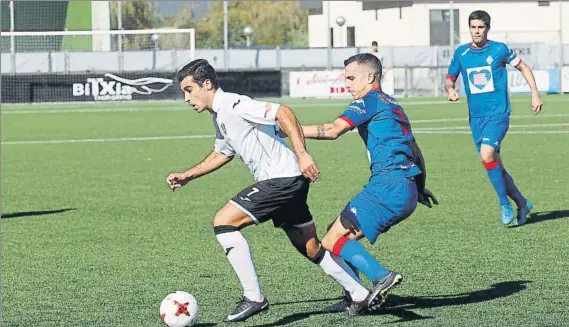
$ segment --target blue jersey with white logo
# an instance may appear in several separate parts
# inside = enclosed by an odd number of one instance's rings
[[[462,75],[464,84],[465,92],[467,96],[470,117],[481,117],[509,113],[511,109],[508,92],[508,73],[506,67],[506,63],[517,67],[521,64],[521,60],[506,44],[489,40],[484,46],[479,48],[475,47],[471,44],[465,44],[458,47],[455,52],[448,70],[447,78],[455,81],[460,73]]]
[[[366,145],[372,176],[400,176],[411,177],[420,174],[421,170],[416,166],[411,148],[413,137],[410,123],[402,108],[395,99],[379,90],[374,89],[362,98],[351,103],[339,118],[349,123],[352,128],[357,127],[359,134]]]

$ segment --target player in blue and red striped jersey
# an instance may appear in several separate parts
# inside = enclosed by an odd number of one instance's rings
[[[501,220],[504,225],[510,224],[514,219],[513,209],[508,196],[516,203],[518,209],[515,224],[520,225],[524,224],[529,213],[533,206],[531,202],[524,197],[516,186],[511,176],[505,169],[499,154],[501,144],[508,130],[511,109],[508,91],[508,75],[506,64],[516,67],[523,75],[531,89],[532,99],[532,109],[535,114],[539,113],[543,104],[538,91],[532,71],[506,44],[488,40],[487,35],[490,28],[490,15],[484,11],[473,11],[469,17],[469,26],[472,39],[472,43],[461,45],[456,49],[449,67],[445,87],[450,101],[457,101],[459,96],[455,88],[455,81],[460,73],[463,78],[464,86],[468,101],[470,126],[473,138],[483,164],[487,171],[488,176],[497,194],[501,208]]]
[[[366,300],[358,302],[349,298],[334,307],[347,310],[349,315],[356,315],[365,311],[377,308],[385,299],[387,292],[402,280],[401,275],[382,266],[357,240],[366,237],[372,245],[377,240],[378,236],[411,215],[416,208],[418,201],[430,207],[430,200],[437,204],[431,192],[425,189],[424,172],[418,165],[420,151],[414,140],[410,123],[404,111],[395,99],[381,91],[380,84],[382,69],[380,60],[370,53],[363,53],[351,57],[344,61],[346,85],[354,100],[335,122],[302,127],[305,138],[317,139],[335,139],[346,132],[356,128],[366,147],[370,163],[371,176],[368,183],[361,192],[354,197],[330,226],[328,231],[322,241],[324,247],[345,260],[368,277],[373,282],[374,286]],[[326,311],[337,311],[331,308]]]

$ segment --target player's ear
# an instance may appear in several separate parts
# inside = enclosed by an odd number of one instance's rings
[[[370,72],[366,76],[366,81],[368,84],[372,84],[375,80],[375,74]]]
[[[204,88],[208,91],[210,91],[213,87],[213,86],[210,80],[208,79],[206,79],[203,84],[203,88]]]

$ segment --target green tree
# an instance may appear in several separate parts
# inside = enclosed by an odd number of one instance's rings
[[[118,29],[118,6],[121,6],[122,29],[127,30],[151,29],[160,26],[160,21],[150,1],[116,1],[112,2],[111,21],[112,29]],[[149,49],[154,47],[154,43],[150,35],[126,35],[122,37],[123,47],[124,50],[140,50]]]
[[[194,15],[192,7],[190,4],[186,4],[180,9],[176,15],[164,17],[161,25],[165,28],[195,28]],[[171,34],[169,35],[163,34],[159,41],[159,47],[162,49],[190,49],[190,35],[182,34]]]
[[[186,4],[173,16],[165,16],[162,22],[163,27],[178,28],[191,28],[195,27],[194,19],[194,15],[192,7],[190,4]]]
[[[279,45],[302,46],[307,46],[308,24],[308,11],[301,9],[299,1],[230,1],[228,5],[228,37],[230,46],[244,46],[246,42],[246,37],[243,32],[244,27],[248,25],[253,27],[252,44],[258,46],[275,46]],[[207,48],[218,48],[223,46],[223,2],[216,2],[212,7],[210,12],[200,19],[196,24],[196,39],[198,47]]]

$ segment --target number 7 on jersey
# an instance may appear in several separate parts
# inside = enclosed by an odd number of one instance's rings
[[[260,190],[258,188],[254,187],[251,187],[252,191],[248,193],[247,193],[245,197],[241,197],[241,200],[251,201],[249,197],[254,194],[259,192]]]

